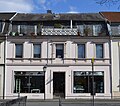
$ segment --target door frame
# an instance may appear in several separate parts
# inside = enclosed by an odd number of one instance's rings
[[[65,82],[64,87],[64,97],[63,98],[67,97],[66,96],[66,72],[64,71],[53,71],[53,80],[54,78],[54,73],[64,73],[64,84]],[[53,82],[53,89],[52,87],[53,91],[53,99],[54,97],[54,79]]]

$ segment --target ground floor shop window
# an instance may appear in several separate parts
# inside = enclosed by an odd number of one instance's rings
[[[73,84],[74,82],[73,87],[73,92],[76,93],[92,93],[93,92],[92,85],[93,84],[92,81],[92,72],[90,71],[74,71],[74,80]],[[104,93],[104,72],[100,71],[102,72],[98,71],[100,72],[94,72],[93,74],[94,80],[94,84],[95,88],[94,89],[95,93]]]
[[[15,86],[14,87],[14,93],[20,92],[21,93],[44,93],[45,91],[45,81],[44,72],[40,71],[42,72],[34,72],[36,71],[32,72],[28,72],[30,71],[24,72],[26,71],[22,72],[24,71],[18,72],[16,70],[14,77],[15,84],[14,82]]]

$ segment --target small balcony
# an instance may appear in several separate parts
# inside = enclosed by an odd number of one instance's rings
[[[42,28],[41,35],[77,35],[78,33],[78,29],[76,28]]]

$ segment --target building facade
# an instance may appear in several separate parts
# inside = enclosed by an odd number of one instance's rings
[[[112,43],[111,48],[112,52],[111,50],[112,58],[112,86],[113,96],[120,96],[120,12],[104,12],[100,13],[109,21],[110,30],[109,30],[111,37],[111,45]]]
[[[5,85],[5,95],[10,96],[15,96],[19,94],[22,96],[27,95],[29,99],[52,99],[60,96],[66,99],[70,99],[91,97],[93,94],[93,85],[92,78],[94,78],[94,84],[95,96],[96,98],[103,97],[111,97],[111,89],[112,85],[111,74],[110,42],[110,38],[108,32],[106,21],[99,13],[95,13],[89,14],[90,13],[82,14],[55,14],[51,13],[41,14],[28,14],[16,13],[10,21],[9,30],[6,41],[6,46]],[[92,60],[94,60],[92,66]],[[94,71],[94,73],[91,72]]]
[[[6,50],[5,52],[6,48],[6,33],[7,35],[9,28],[8,30],[9,22],[9,18],[10,20],[15,13],[0,13],[0,97],[4,99],[5,93],[5,59],[6,61],[5,56]]]

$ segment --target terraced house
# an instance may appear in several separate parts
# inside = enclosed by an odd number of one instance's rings
[[[50,11],[45,14],[28,14],[16,13],[11,20],[9,27],[9,32],[7,36],[6,47],[7,47],[6,51],[6,69],[5,73],[6,77],[5,84],[5,95],[18,95],[18,91],[22,97],[22,95],[26,95],[30,98],[37,99],[51,99],[55,98],[59,96],[66,98],[64,99],[87,97],[91,97],[93,89],[92,84],[93,86],[92,79],[92,70],[94,67],[94,75],[93,73],[94,81],[95,97],[107,96],[111,96],[111,78],[110,43],[110,39],[108,33],[106,21],[99,13],[61,14],[55,14]],[[93,68],[91,61],[94,57],[94,64]]]
[[[61,14],[56,14],[49,10],[44,14],[35,14],[13,13],[11,17],[10,16],[7,22],[10,24],[5,24],[7,31],[3,34],[5,38],[3,41],[4,46],[1,47],[2,53],[6,55],[0,55],[4,57],[3,67],[5,68],[0,71],[5,73],[1,74],[3,79],[0,81],[4,82],[4,96],[17,96],[18,94],[21,96],[27,95],[29,99],[51,99],[56,98],[60,96],[66,99],[85,98],[91,97],[94,92],[95,98],[108,97],[112,97],[112,77],[111,54],[111,38],[109,35],[107,22],[105,18],[101,14],[97,13],[87,13],[67,14],[69,13]]]
[[[101,12],[101,13],[104,17],[105,19],[109,21],[109,27],[110,25],[109,31],[111,36],[111,40],[112,44],[111,47],[112,53],[111,51],[112,57],[112,86],[113,96],[120,96],[120,12]]]
[[[15,13],[0,13],[0,96],[2,96],[4,98],[5,93],[4,95],[5,91],[5,54],[6,42],[5,38],[6,40],[6,33],[7,35],[9,28],[8,30],[9,22],[10,22],[9,19],[11,19],[14,14]]]

